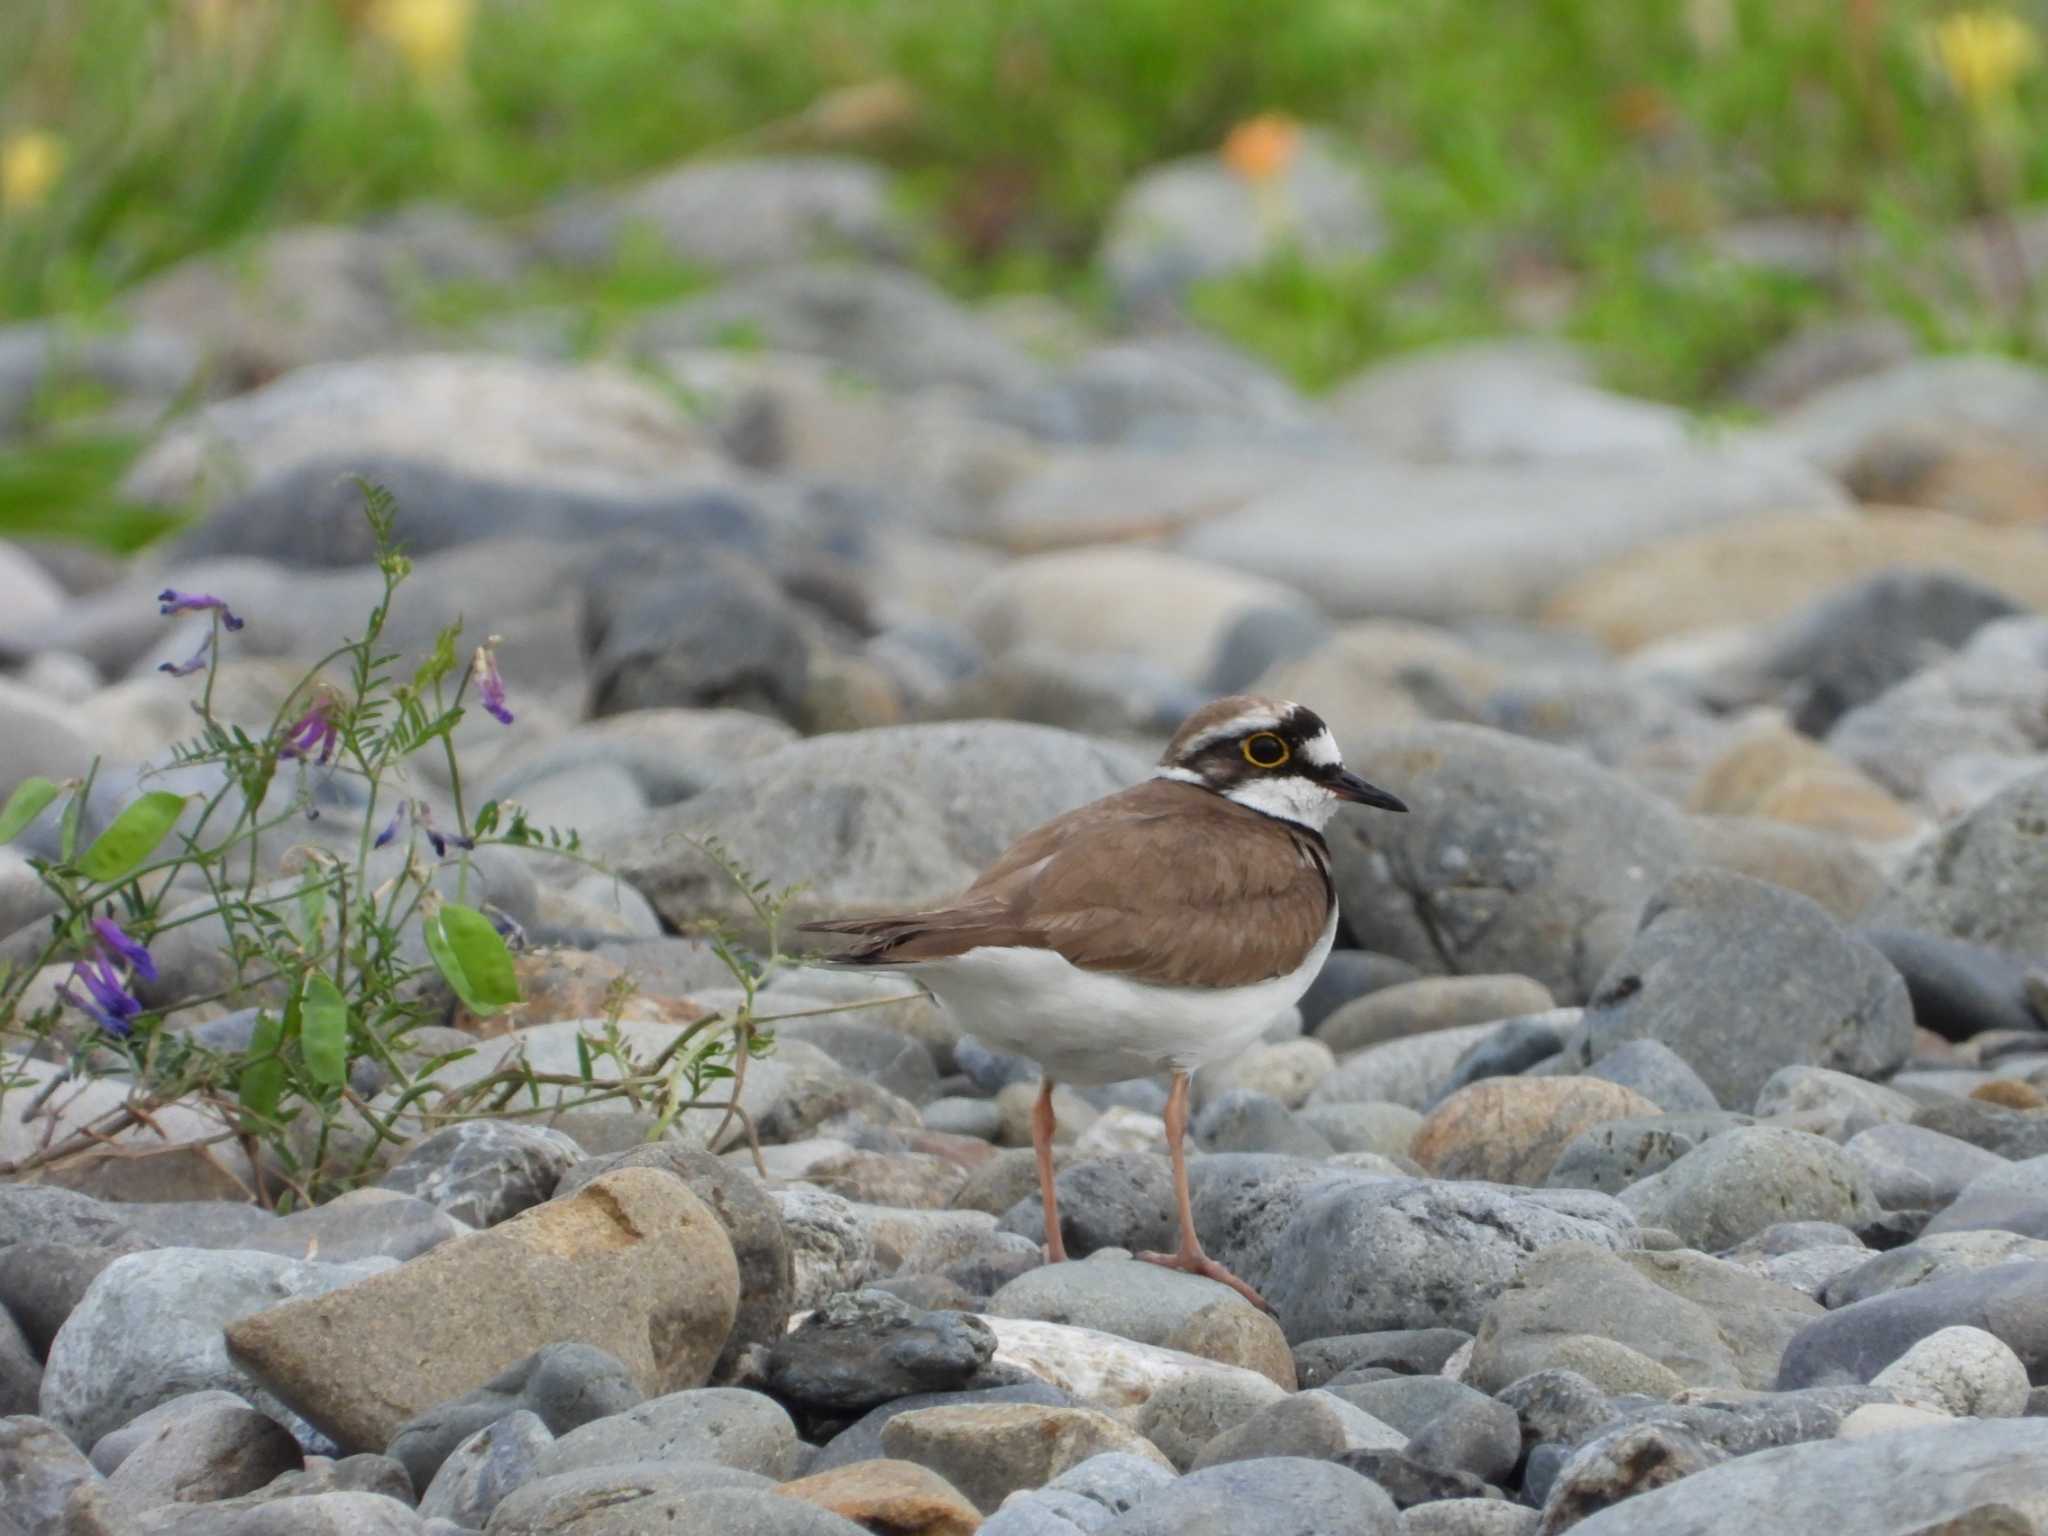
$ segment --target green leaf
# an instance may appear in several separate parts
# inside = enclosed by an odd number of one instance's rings
[[[0,810],[0,844],[12,841],[61,793],[59,785],[44,777],[31,777],[20,783]]]
[[[325,914],[327,889],[325,883],[316,880],[301,888],[299,895],[299,910],[302,928],[301,937],[306,944],[317,947]]]
[[[284,1020],[265,1011],[259,1014],[239,1079],[238,1095],[245,1114],[244,1129],[258,1134],[274,1121],[287,1079],[286,1067],[279,1053],[284,1031]]]
[[[75,852],[85,803],[90,784],[71,797],[65,807],[60,820],[60,861],[69,865]]]
[[[127,806],[78,859],[79,870],[93,881],[108,882],[123,878],[145,862],[171,830],[186,806],[186,797],[164,791],[154,791]]]
[[[347,1078],[348,1007],[336,983],[323,973],[308,974],[302,991],[300,1041],[307,1073],[317,1084],[338,1088]]]
[[[465,1005],[478,1017],[490,1016],[522,1000],[511,954],[489,919],[475,909],[450,902],[423,923],[425,941],[436,966]]]

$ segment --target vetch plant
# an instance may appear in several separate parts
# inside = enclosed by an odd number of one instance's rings
[[[488,883],[476,856],[493,847],[588,864],[575,833],[533,826],[519,805],[490,801],[469,809],[453,733],[473,701],[508,729],[515,719],[492,640],[458,660],[459,623],[446,628],[408,677],[382,645],[390,607],[411,566],[394,544],[394,507],[385,492],[365,485],[366,511],[378,539],[383,590],[360,635],[321,658],[258,734],[219,718],[213,703],[224,651],[245,623],[220,596],[163,591],[162,614],[207,614],[212,623],[196,655],[161,669],[194,682],[198,735],[174,751],[170,774],[214,786],[200,793],[148,788],[87,838],[94,773],[67,785],[31,778],[0,808],[0,843],[40,835],[32,865],[57,905],[38,957],[0,980],[0,1037],[25,1031],[44,1060],[65,1064],[30,1094],[0,1077],[0,1113],[47,1124],[37,1152],[0,1168],[6,1176],[91,1151],[173,1101],[207,1110],[221,1127],[214,1141],[240,1143],[265,1200],[308,1203],[374,1173],[382,1153],[445,1121],[472,1115],[545,1114],[620,1098],[655,1107],[654,1136],[668,1134],[688,1108],[723,1108],[717,1142],[735,1121],[754,1139],[740,1100],[748,1060],[772,1043],[753,1002],[780,957],[777,923],[789,897],[750,880],[719,849],[707,849],[740,885],[770,943],[760,959],[712,936],[746,1001],[734,1017],[696,1021],[656,1053],[636,1055],[620,1026],[621,991],[604,1026],[579,1041],[576,1074],[540,1074],[519,1055],[480,1077],[457,1081],[440,1076],[473,1048],[427,1055],[407,1043],[420,1025],[444,1023],[454,1004],[483,1019],[520,1003],[516,925],[469,892]],[[188,996],[163,972],[162,941],[196,924],[216,924],[231,980]],[[164,1023],[164,1009],[242,1006],[247,1045],[226,1050]],[[65,1123],[56,1097],[64,1084],[113,1076],[130,1085],[121,1108],[84,1124]],[[440,755],[452,805],[443,814],[416,791],[409,763],[420,752]],[[27,1003],[37,977],[68,960],[72,970],[40,1009]]]

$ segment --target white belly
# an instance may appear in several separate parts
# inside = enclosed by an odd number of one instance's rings
[[[1227,989],[1157,985],[1075,967],[1052,950],[985,946],[945,960],[900,967],[926,987],[961,1029],[996,1049],[1034,1059],[1053,1080],[1094,1085],[1149,1075],[1166,1070],[1191,1071],[1205,1063],[1228,1058],[1254,1042],[1277,1014],[1297,1001],[1318,975],[1334,941],[1337,920],[1334,910],[1319,941],[1294,971],[1250,985]]]

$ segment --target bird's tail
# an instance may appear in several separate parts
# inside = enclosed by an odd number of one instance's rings
[[[801,924],[799,931],[852,937],[861,941],[834,954],[809,957],[806,963],[830,967],[855,968],[887,963],[896,947],[923,930],[916,917],[888,916],[817,921]]]

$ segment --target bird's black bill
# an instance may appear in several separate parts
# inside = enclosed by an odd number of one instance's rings
[[[1331,787],[1339,798],[1356,803],[1394,812],[1405,812],[1409,809],[1404,802],[1390,793],[1373,785],[1354,773],[1342,770],[1331,782]]]

